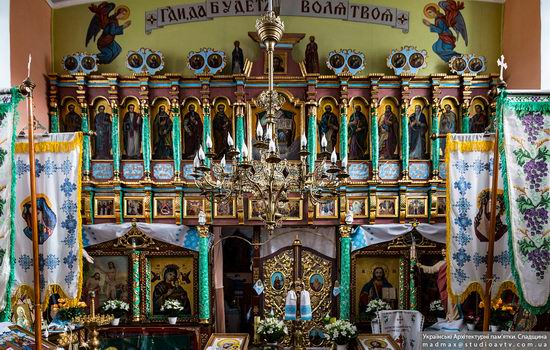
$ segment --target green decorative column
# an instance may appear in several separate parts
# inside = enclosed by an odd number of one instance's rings
[[[203,128],[203,144],[202,146],[205,153],[207,149],[206,145],[206,141],[208,137],[212,137],[211,134],[211,125],[210,110],[210,106],[208,102],[207,101],[204,105],[203,109],[204,113]],[[210,166],[210,159],[206,158],[205,162],[207,166]],[[213,143],[214,145],[214,139],[213,141],[212,139]]]
[[[401,141],[402,143],[401,147],[402,153],[402,171],[405,179],[408,179],[410,154],[409,149],[409,125],[407,113],[408,101],[404,101],[401,107],[401,131],[402,137]]]
[[[467,102],[465,102],[461,105],[462,111],[462,121],[461,126],[462,124],[461,132],[464,133],[469,133],[470,131],[470,122],[468,106]]]
[[[209,259],[209,238],[210,236],[209,227],[205,225],[198,225],[199,237],[199,319],[200,323],[209,323],[210,319],[210,292]]]
[[[378,135],[379,137],[378,124],[377,115],[376,102],[371,104],[370,115],[371,113],[371,128],[372,130],[371,135],[372,153],[371,158],[372,156],[372,168],[373,178],[376,179],[378,178],[378,172],[379,152],[379,148]]]
[[[118,181],[120,177],[120,149],[119,126],[119,116],[118,114],[119,110],[117,105],[113,103],[112,109],[112,113],[111,138],[113,165],[114,177],[115,181]]]
[[[142,102],[142,109],[143,113],[142,118],[142,148],[144,167],[145,178],[149,180],[151,173],[151,127],[149,119],[149,107],[146,102]]]
[[[243,145],[245,142],[244,118],[243,107],[241,106],[237,106],[236,121],[235,142],[237,149],[241,150]],[[241,157],[240,153],[239,155],[239,159]]]
[[[94,222],[95,211],[94,208],[94,199],[95,193],[94,191],[90,191],[89,203],[90,209],[90,222],[93,226]]]
[[[340,149],[339,156],[340,160],[347,158],[348,152],[348,127],[347,110],[347,106],[343,105],[340,108],[340,130],[339,134],[340,138]]]
[[[59,116],[57,107],[56,107],[52,109],[50,113],[51,117],[50,118],[50,129],[51,133],[58,133],[60,132],[59,127]]]
[[[132,263],[132,321],[136,322],[140,321],[141,317],[140,298],[140,251],[133,251],[131,255]]]
[[[307,146],[307,151],[309,152],[308,161],[308,168],[309,172],[313,172],[315,168],[315,163],[317,159],[317,126],[316,109],[313,105],[310,109],[307,121],[308,125]]]
[[[440,155],[439,157],[440,149],[440,138],[435,138],[432,143],[432,158],[433,174],[438,176],[439,172],[439,165]],[[432,106],[432,134],[438,135],[439,133],[438,105],[437,99]]]
[[[417,301],[417,297],[416,293],[417,293],[415,281],[415,273],[416,259],[411,259],[410,262],[409,283],[409,292],[410,308],[408,309],[415,310],[418,308]]]
[[[177,103],[174,103],[172,110],[173,119],[172,136],[173,143],[172,148],[173,146],[173,157],[175,173],[175,179],[180,181],[181,167],[181,122],[179,112],[179,108]]]
[[[84,177],[87,178],[90,173],[91,150],[90,141],[90,137],[88,134],[89,130],[88,113],[88,108],[86,104],[83,104],[82,109],[82,114],[81,129],[84,134],[83,141],[83,149],[82,164]]]
[[[350,275],[351,240],[350,236],[352,229],[350,225],[339,226],[340,236],[340,285],[340,319],[345,320],[349,320],[350,316]]]
[[[403,310],[406,309],[405,302],[405,290],[404,285],[406,269],[405,267],[406,265],[406,261],[404,257],[400,257],[399,262],[399,278],[400,284],[399,289],[398,306],[399,310]]]

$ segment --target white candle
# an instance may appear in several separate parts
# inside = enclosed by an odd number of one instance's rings
[[[208,135],[206,139],[206,145],[207,149],[211,149],[212,147],[212,141],[210,135]]]
[[[347,167],[347,155],[342,161],[342,166],[345,170]]]
[[[201,161],[205,159],[206,157],[202,147],[202,146],[201,144],[199,150],[198,154],[199,158]]]
[[[226,163],[225,155],[224,155],[221,160],[220,163],[220,164],[222,168],[222,172],[225,169]]]
[[[248,158],[248,149],[245,142],[244,144],[243,142],[242,150],[243,160],[247,160]]]
[[[268,124],[267,129],[266,127],[266,132],[265,139],[268,140],[272,140],[272,128],[271,124]]]
[[[233,147],[234,143],[232,137],[231,138],[231,134],[228,133],[227,142],[229,147]]]
[[[269,152],[274,152],[272,153],[276,152],[275,142],[272,140],[270,140],[269,145]]]
[[[198,154],[198,151],[195,155],[193,163],[193,165],[195,169],[199,167],[200,166],[200,162]]]
[[[273,9],[272,0],[268,0],[268,11],[271,12],[272,12]]]
[[[305,133],[302,133],[301,138],[301,144],[302,148],[306,148],[307,146],[307,139]]]
[[[258,122],[256,131],[256,135],[258,140],[261,140],[263,136],[263,129],[261,123]]]
[[[335,164],[337,160],[337,155],[334,147],[332,154],[331,155],[331,163]]]
[[[323,148],[327,147],[327,142],[328,144],[326,137],[324,133],[321,140],[321,147],[323,147]]]

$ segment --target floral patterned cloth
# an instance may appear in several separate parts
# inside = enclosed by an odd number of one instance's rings
[[[70,299],[79,299],[82,282],[81,187],[82,149],[82,133],[61,133],[38,138],[35,142],[35,167],[38,225],[40,284],[42,300],[46,300],[55,287],[60,289],[61,294]],[[30,168],[28,150],[28,141],[16,142],[16,154],[15,163],[17,183],[16,190],[17,209],[15,213],[16,240],[15,247],[15,288],[16,294],[33,290],[33,253],[30,189]]]
[[[384,310],[376,312],[380,323],[380,333],[385,334],[389,334],[393,337],[403,350],[412,350],[421,349],[422,334],[424,318],[422,314],[418,311],[412,310]]]
[[[447,147],[446,160],[448,177],[447,182],[447,286],[450,296],[455,300],[463,301],[472,291],[476,291],[483,297],[487,280],[487,258],[491,200],[491,190],[493,171],[494,137],[487,137],[482,134],[448,134],[447,139]],[[491,293],[492,298],[497,298],[504,288],[513,288],[510,266],[510,257],[507,247],[507,239],[508,235],[502,190],[502,180],[499,175],[499,183],[493,271],[493,281]]]
[[[548,166],[550,159],[550,103],[547,96],[527,96],[509,96],[501,101],[502,115],[501,121],[505,159],[506,198],[510,215],[508,223],[511,229],[509,244],[512,255],[512,268],[521,301],[524,307],[535,313],[542,313],[550,310],[550,222],[549,218],[550,202],[550,176]]]

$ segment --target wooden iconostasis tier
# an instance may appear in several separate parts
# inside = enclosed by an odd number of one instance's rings
[[[85,131],[83,171],[86,223],[121,222],[132,220],[196,225],[199,210],[204,208],[210,223],[225,225],[255,225],[259,223],[254,202],[246,198],[224,205],[218,205],[199,196],[192,177],[192,160],[200,145],[206,148],[206,141],[210,136],[215,162],[227,152],[227,134],[231,135],[237,145],[244,143],[252,150],[258,124],[265,126],[265,112],[258,108],[256,99],[267,86],[266,76],[235,75],[229,76],[203,75],[188,79],[176,74],[123,76],[114,73],[98,75],[49,75],[50,132]],[[289,216],[288,225],[304,224],[333,225],[342,222],[346,212],[352,210],[356,224],[402,222],[415,220],[434,223],[444,221],[446,164],[444,159],[445,139],[432,139],[431,134],[454,132],[482,132],[491,126],[495,105],[490,93],[496,86],[497,76],[477,75],[386,76],[382,74],[326,76],[305,73],[301,76],[276,76],[275,89],[284,96],[285,102],[277,116],[277,136],[281,154],[289,160],[297,160],[301,134],[307,135],[310,154],[320,152],[320,137],[326,135],[329,151],[335,149],[340,159],[347,158],[350,178],[339,199],[331,203],[313,205],[296,198],[293,203],[295,215]]]

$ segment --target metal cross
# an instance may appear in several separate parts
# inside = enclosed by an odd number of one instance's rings
[[[507,63],[505,63],[504,59],[505,59],[504,55],[501,55],[499,59],[497,60],[497,64],[500,68],[500,75],[499,77],[502,82],[503,80],[503,76],[504,70],[508,69],[507,68]]]

